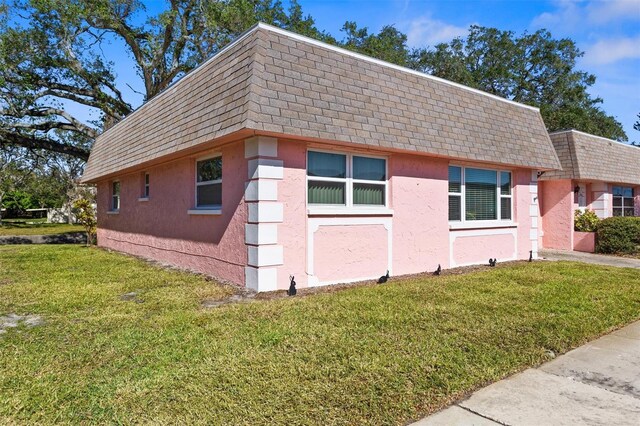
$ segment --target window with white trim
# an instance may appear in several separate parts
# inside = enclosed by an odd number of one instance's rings
[[[613,189],[613,216],[635,216],[634,205],[634,189],[630,187],[614,186]]]
[[[112,182],[111,193],[112,198],[111,203],[111,210],[114,211],[118,211],[120,206],[120,182],[118,181],[114,181]]]
[[[216,208],[220,208],[222,203],[222,156],[213,157],[196,161],[196,208],[203,208],[207,209]]]
[[[449,166],[449,184],[448,188],[449,202],[449,221],[455,222],[476,221],[510,221],[512,217],[513,202],[512,187],[512,172],[456,166]]]
[[[387,174],[385,158],[339,153],[315,151],[308,151],[307,162],[307,172],[308,204],[312,205],[357,207],[385,207],[387,203]]]

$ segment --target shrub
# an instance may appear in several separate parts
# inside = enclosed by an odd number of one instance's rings
[[[613,217],[602,220],[597,226],[596,251],[600,253],[606,253],[631,254],[640,253],[640,217]]]
[[[76,216],[78,221],[85,229],[87,236],[87,246],[91,246],[93,244],[97,226],[96,213],[91,201],[85,198],[81,198],[74,203],[74,209],[76,209]]]
[[[595,212],[588,210],[583,211],[577,210],[574,213],[574,230],[580,232],[595,232],[600,221],[600,219]]]

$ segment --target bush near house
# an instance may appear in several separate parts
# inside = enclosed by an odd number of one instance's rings
[[[635,254],[640,253],[640,217],[613,217],[602,220],[597,226],[596,251],[600,253],[623,254]]]
[[[590,210],[580,211],[582,210],[576,210],[574,213],[574,230],[580,232],[595,232],[600,221],[600,218],[596,214],[596,213]]]

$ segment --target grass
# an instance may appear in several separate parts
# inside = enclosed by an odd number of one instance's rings
[[[46,219],[32,219],[28,220],[20,219],[3,219],[0,228],[0,236],[13,236],[36,235],[49,235],[73,232],[83,232],[84,228],[79,225],[75,225],[52,223],[46,223]]]
[[[230,290],[202,277],[153,267],[139,260],[119,254],[76,246],[0,246],[0,315],[9,313],[42,315],[45,325],[8,331],[0,339],[0,424],[15,423],[300,424],[401,424],[428,414],[478,387],[546,360],[545,350],[561,353],[640,317],[640,274],[635,270],[562,262],[519,263],[467,274],[392,280],[386,285],[361,286],[303,297],[256,301],[207,309],[201,307],[202,300],[224,298]],[[121,300],[120,295],[134,291],[142,303]]]

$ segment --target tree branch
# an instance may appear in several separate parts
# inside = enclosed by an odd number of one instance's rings
[[[88,149],[56,141],[50,138],[43,138],[32,135],[26,135],[17,133],[7,132],[0,130],[0,147],[4,147],[6,145],[18,146],[30,149],[42,149],[68,155],[87,161],[89,157],[89,151]]]

